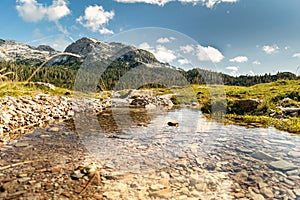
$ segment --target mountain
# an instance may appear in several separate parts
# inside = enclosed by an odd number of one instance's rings
[[[81,56],[83,60],[87,60],[90,62],[101,62],[110,63],[116,60],[127,62],[134,62],[132,61],[140,62],[146,64],[156,65],[159,66],[164,65],[155,58],[153,54],[147,51],[140,49],[135,48],[137,47],[127,45],[120,43],[112,42],[110,43],[91,38],[84,37],[80,39],[66,47],[65,52],[76,54]],[[69,56],[60,56],[57,58],[52,60],[52,64],[64,64],[71,60],[73,60],[76,58]]]
[[[110,43],[91,38],[81,38],[68,46],[64,52],[80,55],[80,58],[64,55],[57,56],[50,60],[45,67],[41,68],[38,72],[32,79],[32,81],[40,81],[52,83],[56,85],[68,88],[73,88],[75,79],[78,82],[78,69],[85,69],[80,72],[86,71],[85,77],[79,77],[84,81],[98,81],[97,88],[101,90],[112,89],[118,86],[125,88],[136,88],[144,86],[164,86],[185,85],[186,83],[199,84],[203,84],[207,83],[214,84],[249,86],[260,83],[267,83],[282,79],[292,80],[299,79],[296,75],[288,72],[281,72],[274,75],[269,74],[252,76],[243,76],[235,77],[225,74],[206,70],[199,68],[186,71],[158,61],[152,53],[126,44],[111,42]],[[46,45],[42,45],[35,47],[10,40],[0,40],[0,70],[5,69],[1,73],[11,72],[15,72],[7,77],[12,80],[23,81],[27,80],[40,64],[50,57],[58,53],[52,48]]]
[[[48,57],[57,52],[52,48],[46,45],[42,45],[37,47],[32,47],[32,46],[21,43],[11,40],[6,40],[0,39],[0,61],[13,62],[24,64],[37,65],[41,63]]]

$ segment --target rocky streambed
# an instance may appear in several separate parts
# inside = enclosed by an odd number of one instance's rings
[[[17,97],[9,97],[0,98],[0,139],[1,143],[11,139],[17,138],[21,135],[26,133],[36,127],[45,127],[51,123],[73,118],[76,113],[81,113],[86,112],[89,114],[96,115],[109,107],[116,106],[126,106],[154,108],[158,106],[167,107],[172,107],[173,105],[168,95],[164,96],[154,96],[151,92],[150,96],[147,91],[143,93],[132,90],[127,96],[126,98],[111,98],[109,97],[104,99],[75,97],[71,98],[62,96],[51,96],[47,94],[38,94],[32,97],[31,96]]]
[[[300,199],[300,193],[300,147],[300,137],[276,130],[272,128],[267,129],[257,128],[248,129],[244,127],[233,125],[228,126],[205,119],[198,110],[185,108],[166,111],[159,109],[129,108],[112,108],[102,112],[96,117],[90,117],[90,122],[96,119],[98,125],[91,123],[86,126],[86,115],[82,115],[73,120],[52,124],[47,128],[39,128],[15,140],[9,140],[6,144],[1,146],[0,177],[0,198],[5,199],[204,199]],[[85,173],[84,166],[96,166],[92,174]],[[179,122],[179,128],[166,125],[171,119]]]

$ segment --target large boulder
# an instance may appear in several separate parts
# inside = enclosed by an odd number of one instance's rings
[[[239,99],[241,100],[236,100],[233,105],[234,110],[237,114],[252,113],[256,111],[258,107],[259,103],[260,105],[260,100],[256,99]]]

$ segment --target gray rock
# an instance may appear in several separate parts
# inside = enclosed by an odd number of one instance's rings
[[[257,151],[259,152],[256,152],[250,155],[252,156],[252,157],[257,159],[259,160],[272,161],[276,160],[275,158],[268,154],[262,151]]]
[[[278,161],[274,161],[269,163],[268,166],[272,169],[283,171],[288,171],[297,169],[298,167],[292,163],[288,162],[284,160],[280,160]]]

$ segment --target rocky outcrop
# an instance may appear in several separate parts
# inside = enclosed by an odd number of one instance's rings
[[[294,107],[284,107],[286,108],[282,107],[276,107],[282,111],[283,116],[289,116],[296,117],[300,116],[300,108]]]
[[[10,40],[1,40],[0,43],[0,61],[7,61],[7,62],[11,61],[24,64],[37,65],[45,61],[45,59],[52,55],[52,54],[56,52],[55,50],[48,46],[44,45],[42,45],[36,48],[31,46],[14,41]]]
[[[130,99],[130,106],[145,107],[147,108],[151,107],[148,105],[152,105],[153,108],[158,106],[165,107],[172,107],[173,105],[172,101],[170,100],[170,96],[168,95],[169,96],[164,95],[166,96],[156,96],[152,97],[146,96],[135,97],[134,99]]]
[[[47,45],[40,45],[35,49],[41,51],[56,52],[56,50],[51,47]]]

